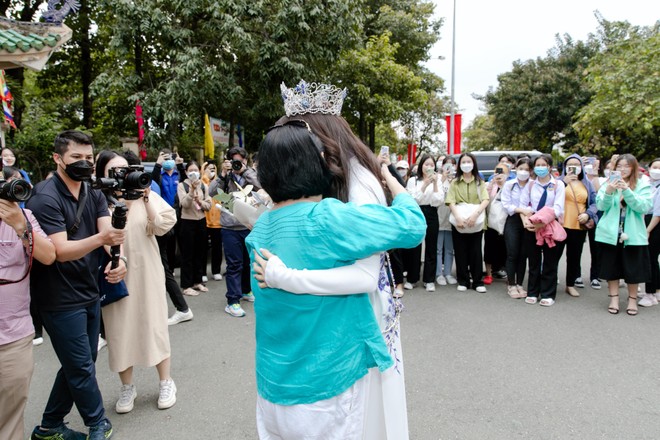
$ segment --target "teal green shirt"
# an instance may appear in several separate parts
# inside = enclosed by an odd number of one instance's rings
[[[635,190],[628,189],[621,192],[626,204],[624,231],[629,237],[623,245],[639,246],[648,245],[648,238],[644,217],[653,204],[651,189],[648,183],[641,179],[638,179]],[[607,183],[604,183],[598,192],[596,202],[598,210],[603,211],[603,216],[598,220],[595,236],[596,241],[612,245],[617,245],[621,210],[620,195],[618,191],[608,195],[606,191]]]
[[[283,405],[305,404],[333,397],[343,392],[367,373],[368,369],[377,366],[382,372],[393,364],[366,293],[362,294],[335,296],[302,295],[271,288],[261,289],[253,276],[251,282],[255,297],[256,331],[256,371],[257,389],[260,396],[273,403]],[[279,257],[288,267],[298,269],[325,269],[347,265],[380,251],[396,248],[412,248],[422,241],[426,230],[426,223],[420,208],[408,194],[400,194],[394,199],[392,208],[376,205],[363,205],[345,204],[335,199],[325,199],[319,203],[300,202],[267,212],[261,215],[245,242],[253,263],[255,250],[266,248]]]

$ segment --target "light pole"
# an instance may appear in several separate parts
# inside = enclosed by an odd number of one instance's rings
[[[453,0],[453,13],[452,36],[452,64],[451,77],[450,118],[450,132],[449,137],[450,141],[448,154],[454,154],[455,150],[455,105],[454,101],[455,97],[455,40],[456,34],[455,30],[456,26],[456,0]]]

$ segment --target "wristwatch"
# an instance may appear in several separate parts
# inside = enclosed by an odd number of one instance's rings
[[[124,262],[126,267],[128,267],[128,261],[127,257],[123,256],[121,256],[118,258]]]
[[[28,235],[28,229],[26,228],[20,236],[17,232],[17,234],[18,238],[22,240],[28,240],[29,236]]]

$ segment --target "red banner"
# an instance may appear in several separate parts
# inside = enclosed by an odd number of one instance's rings
[[[138,100],[136,104],[136,108],[135,112],[136,114],[136,119],[138,127],[138,142],[140,153],[141,160],[145,160],[147,156],[146,148],[143,144],[145,135],[144,126],[143,112],[139,100]]]
[[[408,144],[408,148],[407,152],[408,156],[408,162],[411,167],[415,164],[416,160],[417,152],[417,145],[415,144]]]
[[[447,154],[461,154],[461,124],[462,114],[454,114],[454,151],[452,152],[450,151],[451,147],[451,116],[446,116],[446,130],[448,135],[447,146]]]

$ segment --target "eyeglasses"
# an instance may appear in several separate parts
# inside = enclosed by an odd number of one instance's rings
[[[311,134],[313,132],[312,131],[308,123],[305,121],[301,119],[293,119],[295,120],[290,120],[282,124],[278,124],[271,127],[266,130],[265,134],[266,134],[272,130],[286,126],[290,125],[296,127],[302,128],[306,128]]]

